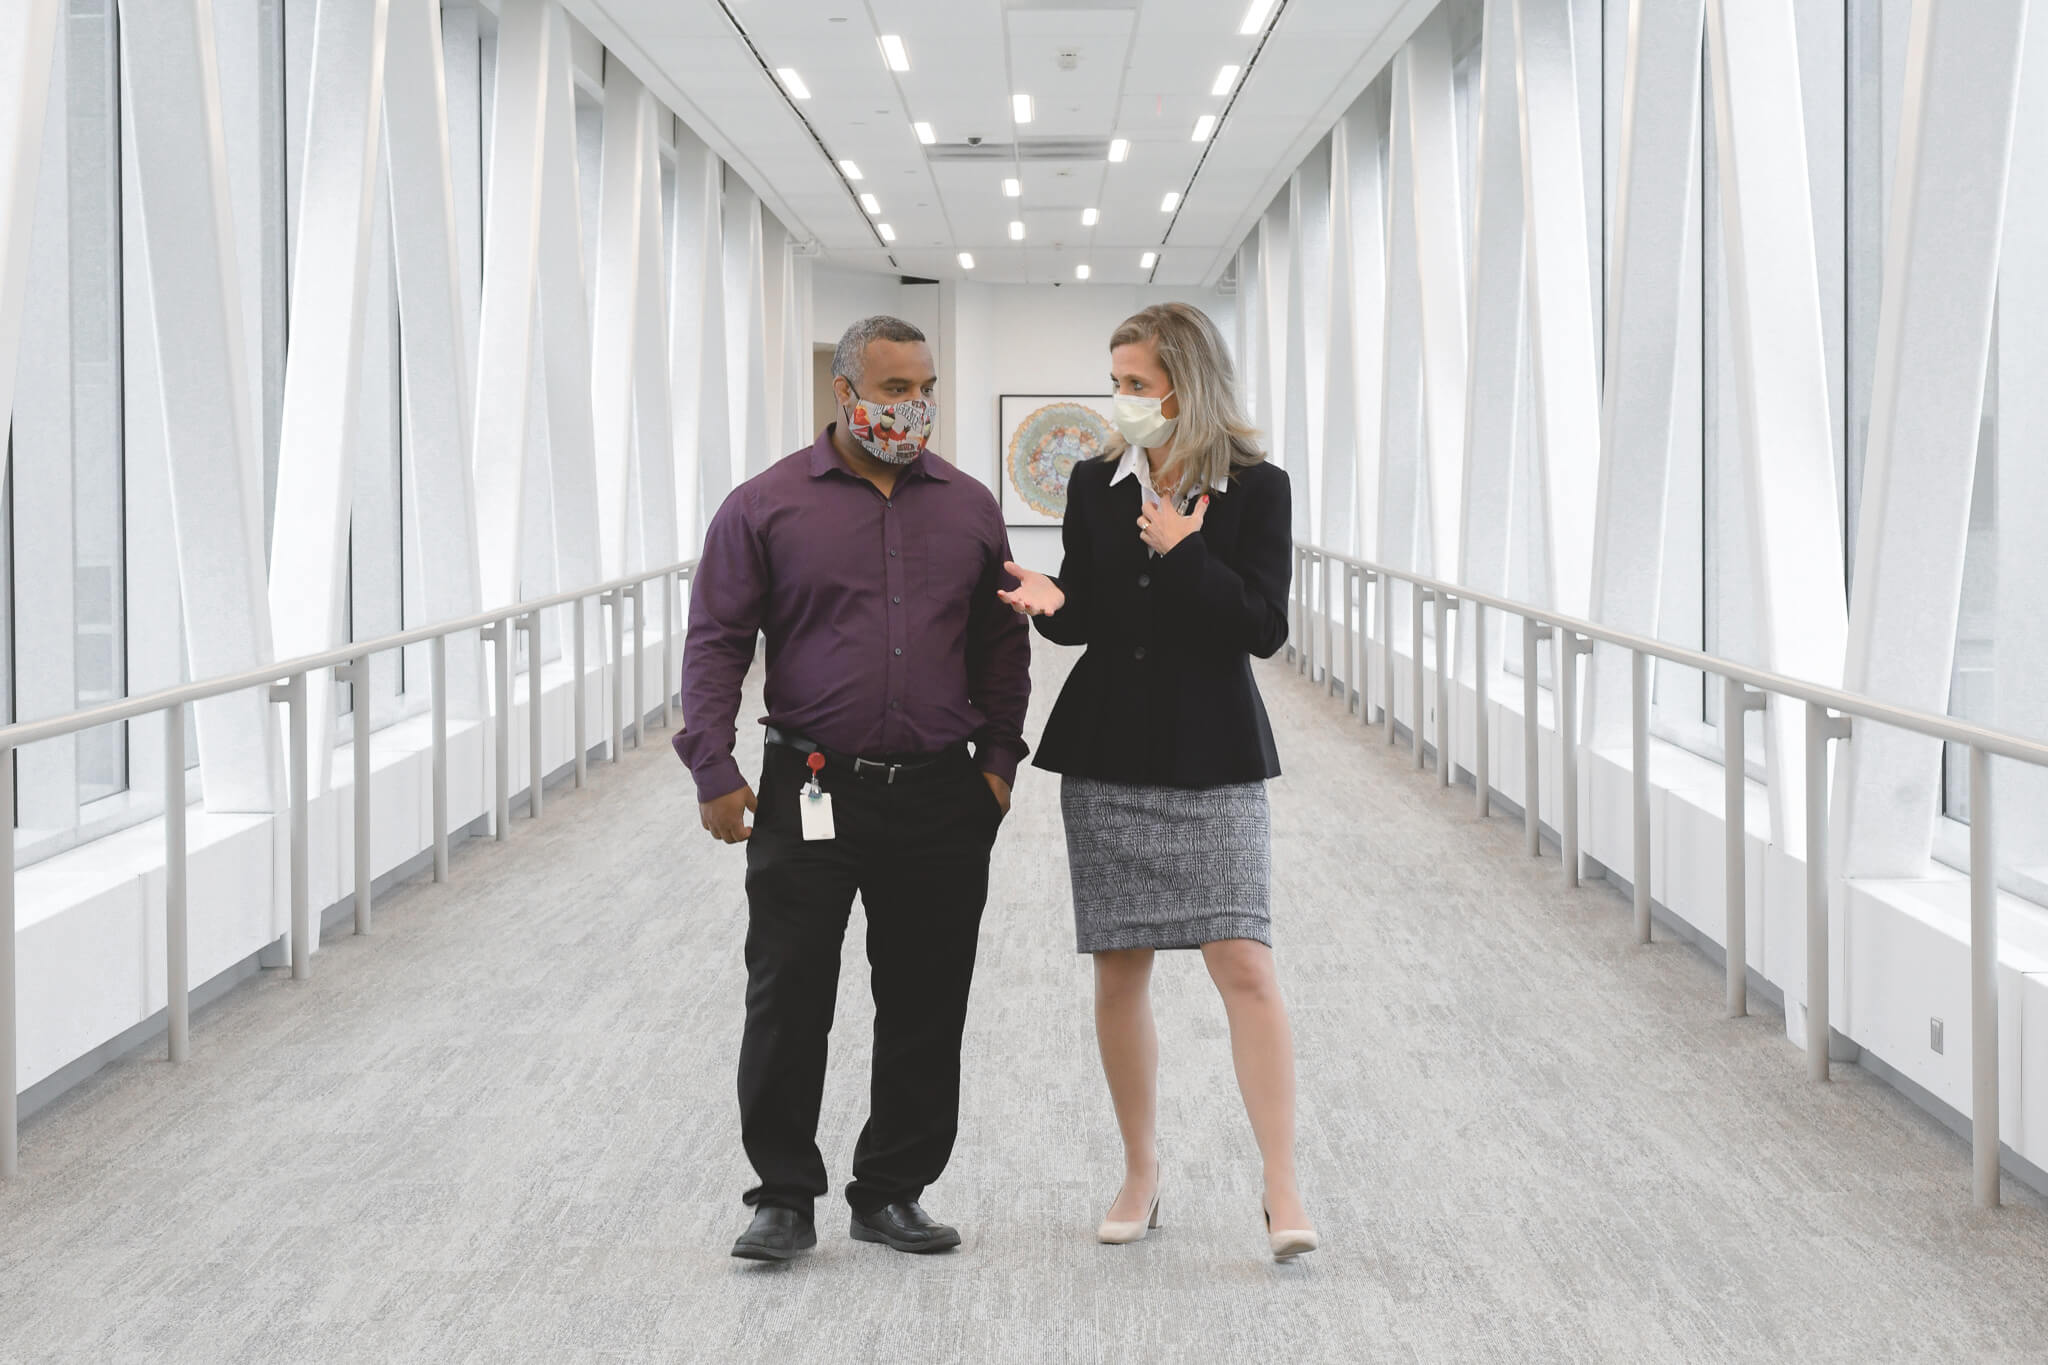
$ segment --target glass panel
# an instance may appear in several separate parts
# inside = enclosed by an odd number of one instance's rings
[[[1995,317],[1983,398],[1948,710],[1951,716],[1990,726],[1997,726],[1996,626],[1998,617],[1998,543],[1999,519],[1997,425],[1999,359],[1997,322]],[[1969,822],[1968,751],[1964,745],[1944,744],[1942,809],[1951,819]]]

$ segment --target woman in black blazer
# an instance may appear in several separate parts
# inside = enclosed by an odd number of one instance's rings
[[[1095,956],[1098,1043],[1125,1147],[1125,1183],[1097,1232],[1101,1242],[1134,1243],[1159,1222],[1156,1146],[1157,1045],[1149,999],[1149,977],[1156,950],[1199,947],[1228,1011],[1237,1078],[1264,1161],[1265,1212],[1272,1255],[1286,1259],[1318,1246],[1295,1180],[1293,1043],[1269,944],[1270,833],[1265,781],[1281,771],[1250,661],[1271,656],[1285,643],[1291,555],[1290,487],[1285,471],[1266,463],[1236,398],[1233,368],[1212,320],[1189,304],[1148,308],[1122,324],[1110,339],[1117,425],[1123,440],[1072,473],[1063,528],[1064,562],[1057,580],[1009,564],[1020,585],[999,595],[1055,643],[1087,647],[1057,701],[1034,761],[1060,774],[1079,951]]]

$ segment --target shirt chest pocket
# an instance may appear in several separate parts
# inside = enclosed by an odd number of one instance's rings
[[[939,530],[925,534],[921,548],[919,573],[913,575],[913,588],[922,592],[927,602],[942,611],[957,610],[964,614],[979,590],[987,565],[987,551],[983,543],[970,533],[960,530]]]

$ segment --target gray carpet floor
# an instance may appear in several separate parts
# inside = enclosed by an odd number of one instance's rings
[[[1163,1231],[1128,1249],[1091,1240],[1120,1172],[1112,1117],[1093,1051],[1088,963],[1074,955],[1054,778],[1029,771],[1000,844],[968,1037],[963,1128],[952,1168],[926,1202],[967,1234],[959,1254],[919,1259],[848,1241],[837,1202],[821,1206],[819,1250],[791,1267],[753,1267],[726,1255],[745,1218],[732,1077],[741,1017],[742,856],[700,833],[688,780],[659,737],[498,846],[466,845],[448,886],[417,883],[383,900],[375,936],[330,940],[307,984],[266,973],[196,1016],[193,1061],[174,1069],[153,1049],[110,1068],[30,1121],[20,1181],[0,1189],[0,1359],[25,1361],[630,1360],[1962,1360],[2048,1359],[2048,1217],[2024,1190],[1994,1215],[1970,1210],[1967,1148],[1908,1102],[1852,1066],[1815,1088],[1774,1013],[1723,1020],[1718,971],[1684,945],[1632,946],[1626,903],[1605,886],[1567,892],[1554,861],[1526,861],[1514,821],[1476,822],[1467,792],[1445,794],[1286,667],[1260,670],[1288,773],[1274,785],[1276,941],[1299,1041],[1304,1185],[1326,1249],[1284,1267],[1263,1255],[1255,1148],[1234,1093],[1222,1009],[1193,954],[1161,961]],[[864,1112],[870,1010],[855,912],[820,1140],[840,1183]],[[1034,734],[1069,660],[1041,647]]]

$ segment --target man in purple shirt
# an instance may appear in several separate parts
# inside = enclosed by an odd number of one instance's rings
[[[813,1201],[829,1189],[816,1135],[844,930],[856,892],[864,903],[875,1018],[870,1115],[853,1155],[851,1236],[915,1253],[957,1247],[958,1232],[929,1218],[917,1200],[944,1169],[956,1135],[961,1040],[993,843],[1025,745],[1021,735],[1029,689],[1026,623],[996,599],[1010,554],[1001,515],[989,490],[927,450],[936,375],[923,333],[897,318],[859,321],[840,340],[832,366],[840,417],[812,444],[735,489],[712,519],[695,577],[681,687],[685,726],[673,743],[695,778],[704,827],[717,839],[747,843],[748,985],[738,1081],[743,1144],[760,1182],[743,1197],[756,1211],[733,1256],[782,1261],[814,1245]],[[766,749],[758,799],[733,760],[737,711],[759,633],[767,636]]]

